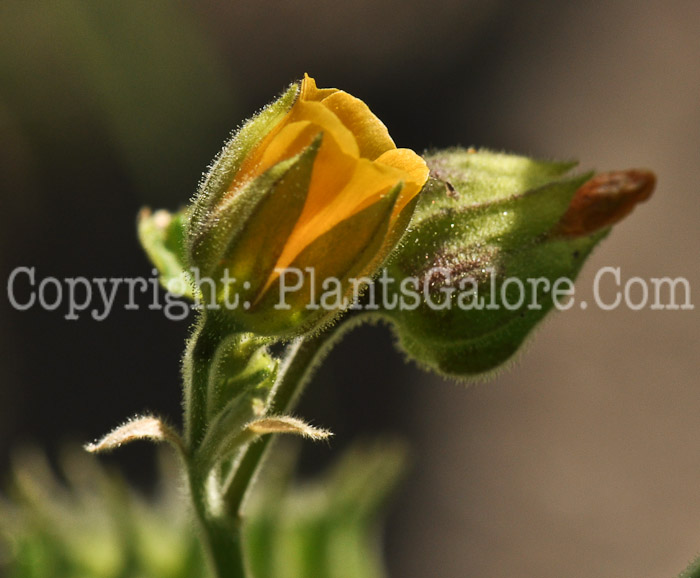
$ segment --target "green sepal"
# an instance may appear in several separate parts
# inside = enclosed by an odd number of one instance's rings
[[[437,189],[427,188],[421,195],[421,201],[416,211],[415,222],[420,222],[424,213],[430,214],[444,206],[451,208],[457,205],[463,207],[485,203],[490,203],[509,198],[513,195],[540,187],[565,174],[577,165],[577,161],[553,161],[539,160],[517,155],[496,152],[480,149],[451,148],[429,154],[424,157],[434,179],[439,182],[449,183],[450,194],[447,198]]]
[[[197,232],[190,230],[189,245],[189,262],[199,270],[201,278],[213,279],[216,295],[211,295],[209,283],[202,284],[205,302],[210,303],[224,298],[226,291],[233,289],[240,297],[243,281],[259,283],[263,273],[254,267],[256,258],[260,263],[261,255],[246,255],[236,249],[239,242],[244,246],[253,246],[261,241],[248,233],[259,234],[266,223],[251,224],[259,214],[269,219],[272,208],[276,210],[282,226],[267,229],[265,238],[272,248],[273,254],[284,243],[297,219],[307,195],[311,172],[321,139],[317,139],[299,154],[276,164],[222,201],[202,224]],[[221,283],[224,271],[237,280],[239,287],[228,287]],[[236,278],[230,267],[256,275],[256,279]],[[268,264],[272,259],[265,257]]]
[[[217,272],[227,270],[230,277],[235,278],[239,285],[245,280],[250,288],[234,287],[243,301],[253,302],[264,288],[303,210],[308,194],[314,163],[322,141],[322,134],[319,134],[309,146],[296,157],[287,170],[270,187],[261,197],[254,210],[245,222],[241,232],[229,245],[224,252],[225,258],[221,259]],[[222,206],[222,211],[233,214],[232,210]]]
[[[402,241],[407,235],[407,231],[420,197],[420,192],[400,210],[398,215],[394,216],[395,220],[389,229],[381,247],[366,266],[366,270],[373,271],[379,271],[382,266],[389,263],[393,257],[395,250],[401,245]],[[400,193],[401,188],[397,187],[395,191],[397,195]]]
[[[247,121],[224,145],[200,183],[197,193],[193,200],[193,208],[190,226],[191,230],[195,235],[199,228],[208,218],[211,212],[226,194],[231,183],[240,169],[244,160],[262,140],[284,117],[292,107],[298,97],[300,85],[295,83],[278,99],[264,108],[256,115]]]
[[[257,302],[253,303],[248,311],[242,313],[244,328],[249,314],[251,327],[259,334],[275,335],[282,334],[290,336],[303,333],[314,327],[319,329],[328,324],[351,304],[355,287],[347,282],[352,278],[360,280],[367,267],[385,243],[394,207],[402,187],[400,183],[379,200],[356,214],[344,220],[316,239],[297,256],[287,269],[287,275],[291,271],[298,271],[303,275],[302,286],[293,292],[281,295],[281,280],[277,279]],[[324,286],[324,282],[329,279],[336,279],[340,287]],[[333,294],[328,301],[321,302],[324,294]],[[313,277],[308,273],[307,268],[313,268]]]
[[[388,310],[382,314],[390,321],[402,349],[421,366],[447,377],[464,379],[485,375],[506,363],[519,349],[536,326],[555,307],[550,291],[544,292],[542,283],[535,287],[524,282],[523,305],[512,311],[503,306],[500,282],[496,279],[495,298],[492,302],[490,281],[486,277],[478,290],[479,298],[484,298],[487,305],[495,304],[497,308],[464,310],[454,304],[448,309],[437,311],[424,305],[413,311]],[[589,237],[532,245],[515,255],[510,255],[510,260],[503,271],[503,278],[536,279],[543,278],[552,283],[561,278],[575,280],[585,260],[598,242],[608,234],[607,230]],[[509,303],[515,303],[520,297],[510,291],[505,293]],[[530,308],[534,302],[541,308]]]
[[[188,211],[184,209],[172,214],[164,210],[160,210],[153,213],[148,209],[142,209],[138,217],[137,227],[139,240],[147,255],[160,274],[159,281],[163,287],[190,299],[194,299],[193,291],[195,286],[187,269],[187,262],[185,238],[188,216]]]
[[[382,303],[385,307],[381,315],[391,321],[403,350],[421,365],[451,377],[466,378],[486,373],[503,364],[516,352],[529,333],[554,305],[551,293],[543,290],[544,285],[530,286],[527,280],[541,278],[549,282],[549,291],[558,278],[575,279],[586,257],[605,232],[577,238],[562,239],[552,234],[580,187],[591,178],[592,174],[569,176],[564,174],[576,164],[533,160],[518,156],[460,149],[453,149],[426,157],[433,176],[423,191],[409,229],[388,266],[388,277],[393,280]],[[419,303],[415,308],[402,306],[401,281],[411,281]],[[523,282],[522,305],[517,305],[521,288],[511,283],[506,286],[504,299],[501,291],[505,281],[514,278]],[[479,301],[467,294],[475,290]]]
[[[467,247],[492,243],[502,250],[510,250],[535,241],[538,236],[548,233],[562,217],[579,187],[591,178],[592,172],[547,183],[535,189],[522,191],[487,202],[464,206],[457,202],[451,204],[441,203],[437,209],[434,204],[430,212],[425,208],[426,200],[421,199],[409,232],[406,236],[401,250],[397,252],[397,257],[404,260],[435,251],[458,251]],[[430,189],[434,196],[449,197],[449,187],[443,183],[432,183]]]

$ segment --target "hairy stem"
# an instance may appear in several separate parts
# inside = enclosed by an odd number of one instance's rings
[[[340,324],[327,331],[310,338],[301,338],[290,345],[275,386],[270,395],[269,414],[283,414],[291,411],[320,361],[338,339]],[[268,435],[246,447],[227,486],[223,497],[226,510],[229,516],[239,519],[243,503],[266,453],[272,437]]]
[[[267,435],[257,442],[246,445],[222,489],[217,483],[208,484],[212,471],[207,469],[208,460],[201,460],[202,442],[207,432],[209,410],[207,406],[217,350],[233,332],[213,313],[204,312],[188,344],[183,364],[185,404],[185,433],[187,474],[194,508],[215,574],[218,578],[245,578],[246,574],[242,538],[241,508],[267,450],[272,436]],[[288,347],[275,384],[269,395],[267,413],[271,415],[288,413],[293,407],[320,360],[327,353],[348,324],[342,323],[314,337],[299,338]],[[212,491],[217,496],[209,496]]]
[[[188,342],[183,362],[184,412],[185,443],[189,453],[194,454],[204,436],[206,429],[208,384],[212,369],[212,364],[217,348],[225,337],[214,314],[203,311],[191,338]]]
[[[206,481],[195,468],[189,467],[188,476],[194,508],[201,530],[206,551],[209,557],[210,563],[216,578],[246,578],[247,574],[245,567],[244,555],[241,540],[242,534],[240,520],[229,517],[212,515],[207,506]]]
[[[214,573],[217,578],[245,578],[246,574],[241,543],[241,532],[239,520],[235,518],[215,515],[210,509],[207,497],[207,488],[206,484],[209,473],[198,466],[197,451],[206,432],[208,410],[207,406],[209,383],[216,351],[227,335],[216,316],[205,311],[201,316],[198,324],[188,344],[183,362],[186,460],[187,474],[194,510],[199,523]]]

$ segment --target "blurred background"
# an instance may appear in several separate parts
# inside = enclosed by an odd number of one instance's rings
[[[15,266],[36,267],[37,277],[148,277],[151,269],[135,238],[135,215],[143,205],[176,210],[190,198],[202,173],[232,129],[307,71],[324,87],[340,87],[365,100],[389,128],[398,145],[418,149],[470,144],[543,157],[579,158],[584,169],[652,168],[660,178],[656,195],[619,226],[590,259],[577,284],[578,294],[590,301],[595,271],[604,266],[621,267],[622,278],[685,277],[690,282],[695,311],[574,309],[549,318],[518,363],[490,383],[463,388],[405,365],[385,327],[357,329],[336,349],[309,388],[298,413],[337,434],[330,446],[304,447],[302,470],[312,473],[357,438],[391,434],[409,440],[414,465],[393,505],[386,540],[391,577],[494,578],[506,575],[546,577],[674,576],[700,548],[700,359],[698,166],[700,162],[700,5],[695,0],[592,0],[582,3],[493,0],[360,0],[353,2],[121,1],[59,0],[48,2],[4,0],[0,7],[0,275],[4,287]],[[13,310],[4,289],[0,304],[0,466],[4,482],[13,450],[34,443],[55,454],[64,443],[94,439],[129,416],[148,409],[180,421],[179,360],[191,320],[169,321],[160,310],[125,310],[124,292],[107,320],[65,320],[66,310]],[[148,488],[153,450],[135,445],[105,459],[124,469],[135,483]]]

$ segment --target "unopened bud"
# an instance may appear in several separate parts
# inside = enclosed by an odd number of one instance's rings
[[[421,196],[407,235],[389,267],[390,276],[398,281],[413,277],[423,299],[416,308],[389,307],[382,313],[391,320],[404,350],[420,364],[450,377],[465,378],[489,372],[506,362],[517,350],[534,327],[556,305],[560,307],[590,251],[607,234],[609,227],[627,214],[636,203],[649,197],[655,182],[653,175],[642,170],[610,173],[591,178],[591,175],[565,176],[575,164],[537,161],[528,158],[482,151],[456,149],[426,157],[433,177]],[[394,283],[389,290],[397,293],[402,284]]]

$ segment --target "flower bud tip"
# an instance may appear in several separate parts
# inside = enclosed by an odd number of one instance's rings
[[[652,171],[637,169],[626,170],[599,174],[580,187],[575,194],[568,209],[553,231],[554,235],[566,237],[579,237],[588,235],[603,228],[611,226],[625,218],[632,210],[636,204],[645,201],[651,196],[656,184],[656,176]]]

